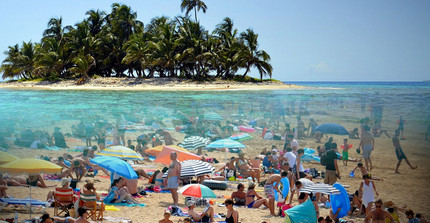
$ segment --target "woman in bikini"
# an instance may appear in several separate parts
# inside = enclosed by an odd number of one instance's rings
[[[246,194],[246,199],[245,206],[249,208],[258,208],[262,205],[264,205],[268,208],[269,208],[269,204],[268,200],[260,196],[255,190],[255,184],[254,182],[250,182],[249,185],[248,190]],[[255,197],[257,197],[257,200],[255,200]]]

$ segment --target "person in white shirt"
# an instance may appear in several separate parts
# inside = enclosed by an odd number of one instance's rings
[[[292,148],[288,148],[286,149],[287,153],[284,154],[284,157],[290,165],[290,170],[291,172],[293,168],[296,163],[296,155],[292,152]]]

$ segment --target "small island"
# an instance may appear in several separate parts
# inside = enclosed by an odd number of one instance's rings
[[[208,6],[202,1],[182,1],[180,8],[185,15],[172,18],[162,16],[154,18],[145,24],[137,19],[137,14],[127,5],[114,3],[110,13],[97,10],[88,10],[84,20],[73,25],[64,25],[61,17],[50,19],[40,42],[23,42],[9,47],[0,67],[2,78],[9,81],[2,82],[0,87],[66,89],[103,89],[108,87],[112,89],[164,89],[169,88],[177,90],[188,89],[241,89],[282,88],[292,87],[277,80],[269,79],[263,82],[263,77],[272,78],[272,67],[269,53],[259,48],[258,35],[252,28],[239,32],[229,17],[224,18],[211,32],[199,23],[197,16],[198,11],[206,12]],[[250,71],[257,71],[261,79],[250,78]],[[194,18],[190,18],[189,12],[194,12]]]

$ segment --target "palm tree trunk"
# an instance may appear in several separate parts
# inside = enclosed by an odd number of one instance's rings
[[[245,77],[250,70],[250,67],[248,66],[246,71],[243,75],[242,77]]]
[[[197,11],[196,7],[197,9],[196,5],[194,8],[195,14],[195,20],[197,24]]]

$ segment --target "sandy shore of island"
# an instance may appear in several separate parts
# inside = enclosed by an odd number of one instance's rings
[[[208,82],[198,82],[175,78],[138,79],[134,78],[114,78],[100,78],[88,80],[85,84],[77,85],[75,80],[65,80],[56,82],[44,81],[25,81],[20,82],[16,81],[12,82],[4,82],[0,83],[0,88],[23,89],[38,89],[61,90],[144,90],[167,91],[202,90],[266,90],[289,89],[296,89],[305,88],[305,87],[273,81],[267,82],[258,82],[254,83],[250,82],[237,82],[221,80],[217,80]]]

